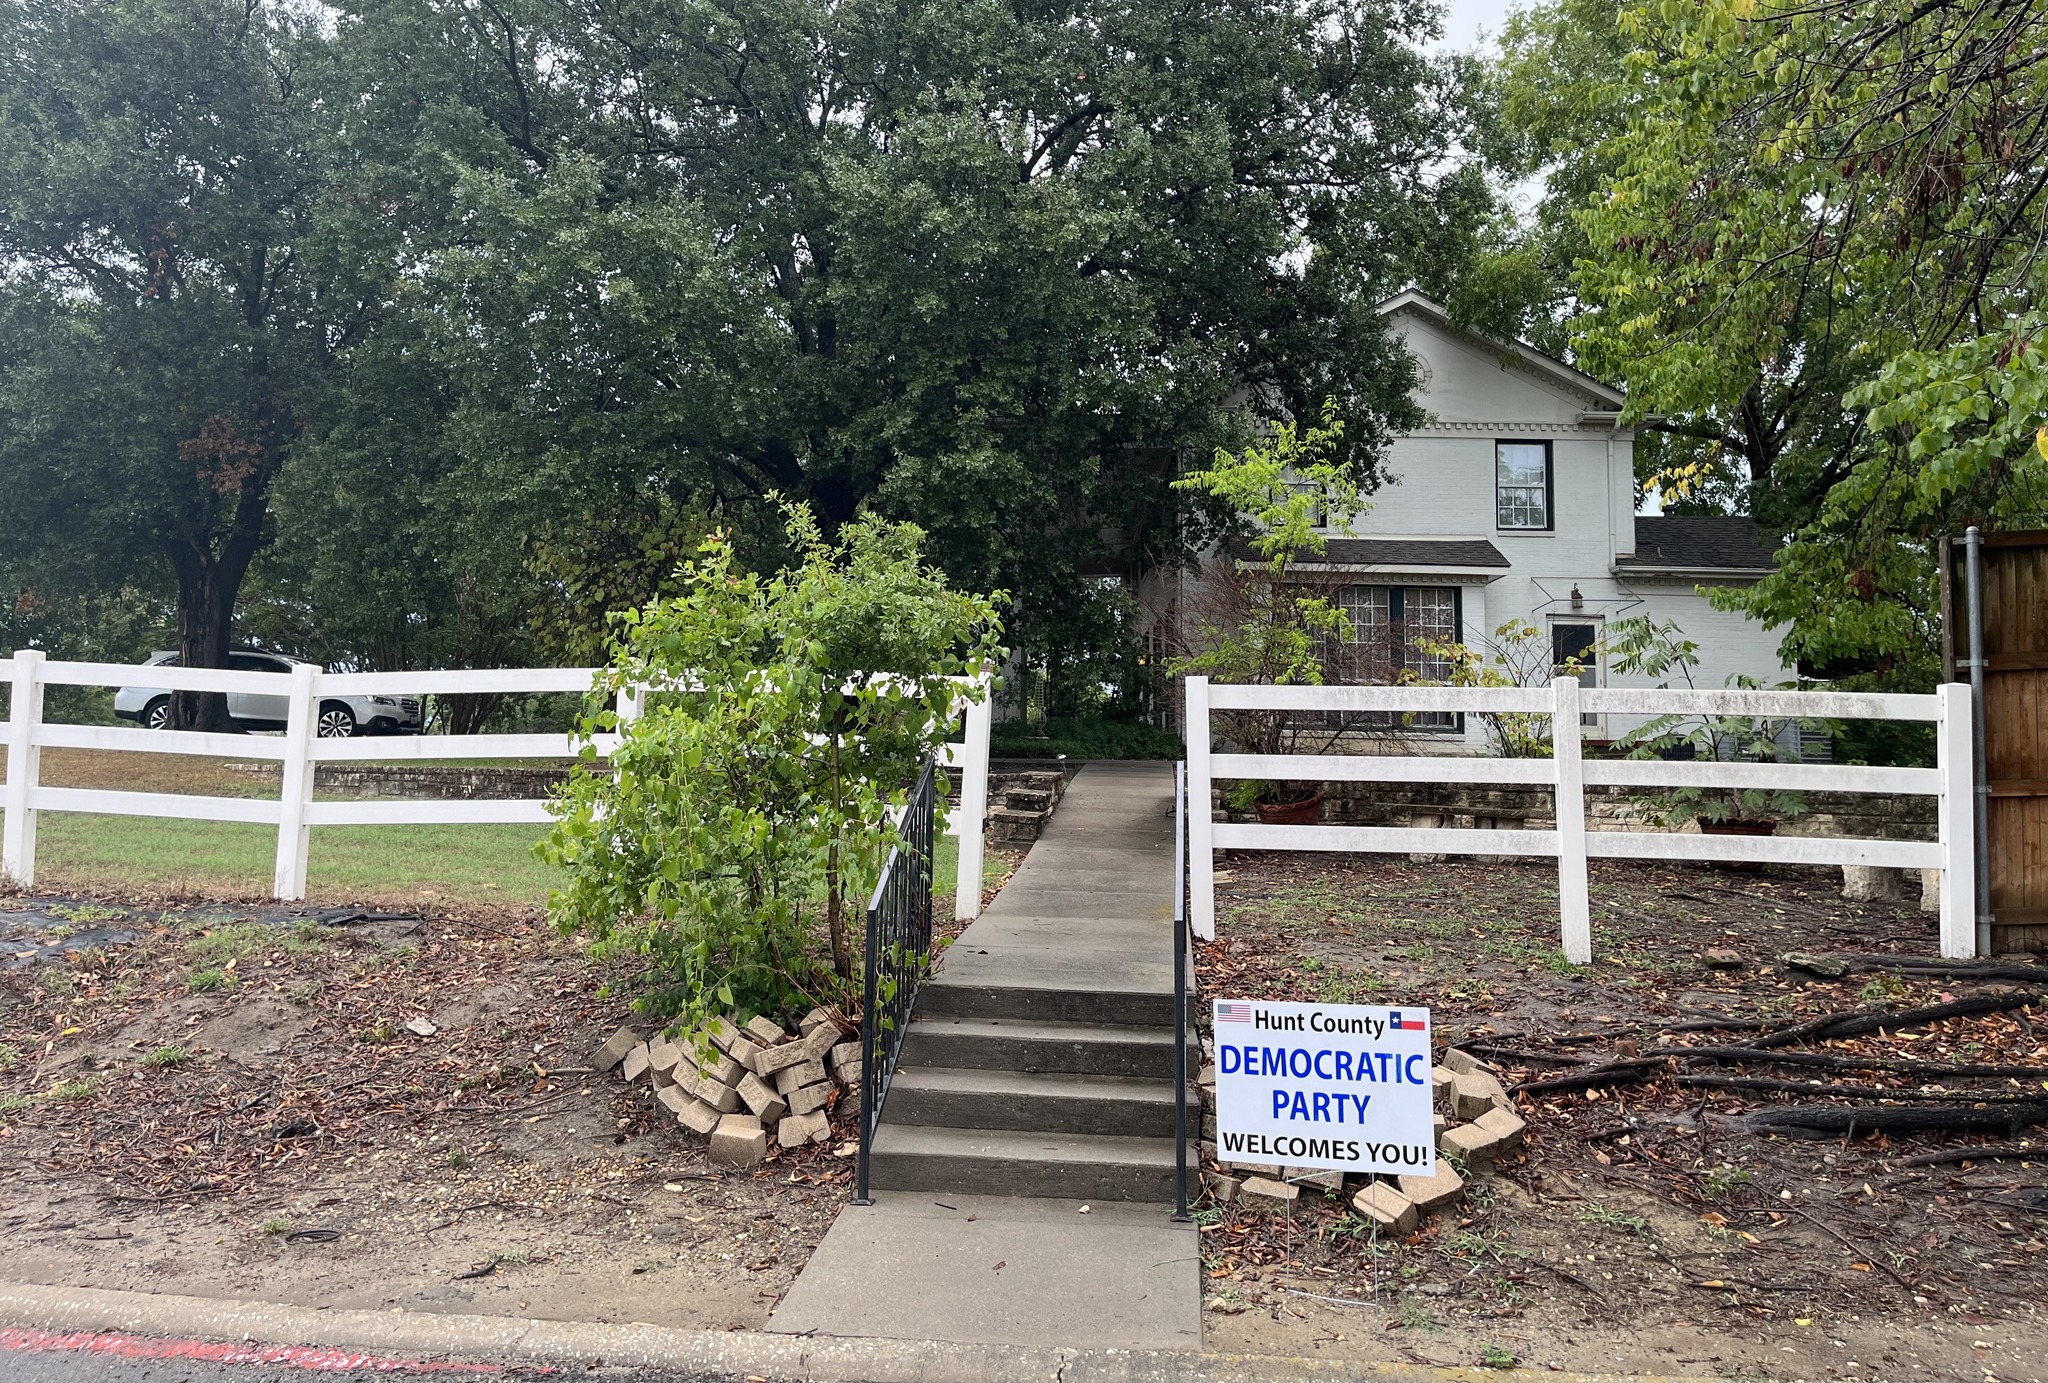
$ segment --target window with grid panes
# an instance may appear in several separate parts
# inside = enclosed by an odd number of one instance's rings
[[[1376,586],[1360,585],[1344,589],[1337,602],[1350,621],[1352,642],[1374,651],[1364,662],[1371,680],[1392,682],[1400,671],[1406,670],[1425,680],[1441,681],[1451,675],[1451,660],[1440,653],[1427,653],[1420,645],[1426,641],[1453,643],[1461,638],[1460,600],[1456,588]],[[1410,728],[1457,730],[1459,717],[1450,713],[1414,713],[1399,717]],[[1373,716],[1370,723],[1391,726],[1393,716]]]
[[[1496,522],[1499,529],[1548,530],[1552,527],[1552,484],[1550,443],[1543,441],[1498,441],[1496,445]]]

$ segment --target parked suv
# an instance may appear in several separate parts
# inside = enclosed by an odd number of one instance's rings
[[[323,697],[316,710],[316,734],[323,738],[385,733],[414,734],[422,732],[422,707],[419,698],[378,695]],[[227,712],[237,730],[272,730],[285,728],[290,695],[282,687],[278,693],[227,693]],[[164,688],[124,687],[117,691],[114,708],[117,715],[152,729],[170,728],[171,692]],[[247,649],[230,653],[230,670],[286,674],[302,660]],[[150,657],[144,666],[176,666],[180,656],[175,652],[157,652]]]

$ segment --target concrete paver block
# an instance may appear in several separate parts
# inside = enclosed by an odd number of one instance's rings
[[[1394,1234],[1407,1234],[1416,1227],[1419,1217],[1417,1207],[1396,1188],[1384,1182],[1372,1181],[1352,1196],[1352,1204],[1355,1211],[1382,1230]]]
[[[1473,1071],[1482,1071],[1486,1068],[1474,1057],[1462,1049],[1453,1047],[1446,1049],[1442,1065],[1455,1074]]]
[[[1485,1072],[1475,1070],[1457,1073],[1453,1082],[1453,1115],[1460,1120],[1476,1120],[1489,1110],[1506,1104],[1505,1092],[1497,1080]]]
[[[1463,1178],[1445,1162],[1440,1161],[1433,1176],[1402,1175],[1398,1181],[1398,1190],[1421,1211],[1428,1211],[1452,1202],[1463,1196],[1465,1184]]]
[[[639,1081],[648,1075],[651,1065],[647,1043],[638,1044],[628,1051],[622,1060],[620,1067],[621,1074],[629,1082]]]
[[[822,1061],[831,1050],[843,1041],[844,1035],[836,1023],[828,1021],[809,1030],[801,1040],[802,1045],[812,1060]]]
[[[734,1042],[742,1038],[742,1031],[726,1017],[714,1017],[707,1022],[706,1029],[715,1045],[721,1049],[730,1052]]]
[[[822,1061],[808,1060],[795,1065],[784,1067],[775,1073],[774,1084],[777,1091],[785,1097],[801,1087],[819,1083],[828,1079]]]
[[[737,1095],[750,1111],[766,1124],[778,1121],[787,1113],[787,1103],[755,1075],[748,1073],[743,1075],[736,1088]]]
[[[773,1046],[784,1041],[787,1035],[782,1028],[771,1019],[758,1015],[748,1020],[744,1029],[755,1041],[764,1046]]]
[[[726,1050],[731,1057],[747,1071],[757,1071],[756,1061],[763,1049],[744,1035],[737,1038]]]
[[[790,1115],[779,1120],[777,1126],[777,1141],[785,1148],[794,1148],[809,1143],[828,1141],[831,1135],[830,1120],[821,1110],[810,1113]]]
[[[655,1090],[656,1101],[673,1116],[680,1118],[683,1113],[694,1101],[694,1097],[676,1085],[672,1084]]]
[[[1291,1203],[1299,1198],[1299,1188],[1282,1181],[1263,1176],[1251,1176],[1242,1181],[1239,1190],[1239,1197],[1273,1201],[1277,1203]]]
[[[697,1098],[723,1114],[735,1112],[741,1107],[741,1098],[736,1088],[705,1080],[699,1082],[695,1091]]]
[[[830,1081],[825,1081],[818,1084],[797,1088],[785,1096],[792,1114],[807,1114],[825,1107],[834,1088]]]
[[[640,1039],[632,1028],[622,1027],[603,1043],[589,1059],[589,1064],[599,1073],[607,1072],[622,1062],[627,1053],[640,1043]]]
[[[730,1055],[714,1050],[704,1053],[688,1047],[682,1047],[683,1064],[694,1069],[702,1079],[725,1085],[735,1085],[745,1072],[745,1068]]]
[[[1228,1204],[1235,1200],[1240,1190],[1242,1183],[1240,1179],[1220,1172],[1203,1172],[1203,1183],[1210,1196],[1220,1204]]]
[[[791,1043],[780,1046],[764,1048],[755,1055],[753,1068],[758,1075],[767,1078],[784,1069],[812,1059],[807,1050],[801,1043]]]
[[[857,1041],[844,1041],[831,1048],[828,1054],[828,1062],[835,1076],[844,1082],[850,1083],[858,1077],[857,1073],[863,1062],[862,1044]],[[856,1075],[850,1078],[845,1072],[848,1067],[854,1068]]]
[[[744,1167],[756,1165],[767,1156],[768,1136],[759,1119],[750,1114],[729,1113],[721,1116],[710,1134],[709,1158],[713,1164]]]
[[[1452,1108],[1454,1101],[1454,1087],[1456,1073],[1446,1066],[1438,1065],[1432,1069],[1432,1091],[1433,1103],[1438,1109],[1448,1110]]]
[[[800,1033],[807,1036],[819,1025],[833,1021],[831,1011],[823,1006],[817,1006],[805,1014],[799,1021],[797,1026]]]
[[[1282,1179],[1290,1184],[1327,1190],[1339,1191],[1343,1188],[1344,1172],[1338,1169],[1322,1169],[1295,1167],[1285,1167],[1282,1172]]]
[[[710,1134],[725,1116],[705,1102],[692,1098],[685,1107],[676,1112],[677,1122],[699,1134]]]
[[[657,1072],[671,1071],[683,1058],[682,1047],[663,1034],[658,1034],[647,1042],[650,1067]]]
[[[1510,1152],[1518,1149],[1523,1145],[1526,1129],[1526,1122],[1511,1109],[1503,1105],[1482,1116],[1473,1125],[1497,1140],[1500,1152]]]

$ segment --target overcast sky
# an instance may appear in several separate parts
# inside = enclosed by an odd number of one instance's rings
[[[1448,51],[1467,50],[1477,46],[1482,30],[1489,39],[1497,37],[1510,7],[1510,0],[1446,0],[1444,25],[1445,37],[1440,47]]]

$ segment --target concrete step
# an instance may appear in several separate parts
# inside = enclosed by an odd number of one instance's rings
[[[1041,960],[1026,948],[990,947],[977,954],[959,957],[920,990],[919,1009],[931,1015],[964,1018],[1028,1020],[1070,1024],[1170,1027],[1173,1021],[1171,956],[1146,958],[1144,963],[1123,952],[1077,951],[1054,960]]]
[[[1135,1077],[1171,1081],[1173,1040],[1170,1028],[1147,1028],[997,1019],[963,1018],[927,1014],[911,1024],[905,1036],[900,1066]]]
[[[882,1191],[949,1191],[976,1194],[1170,1202],[1174,1192],[1175,1154],[1173,1139],[1027,1133],[1018,1131],[909,1126],[885,1122],[876,1134],[871,1153],[871,1186]]]
[[[1148,1079],[931,1067],[899,1067],[889,1089],[884,1120],[905,1125],[1018,1130],[1049,1133],[1172,1138],[1176,1111],[1171,1082]],[[1191,1088],[1188,1103],[1191,1129],[1198,1129],[1202,1110]]]

